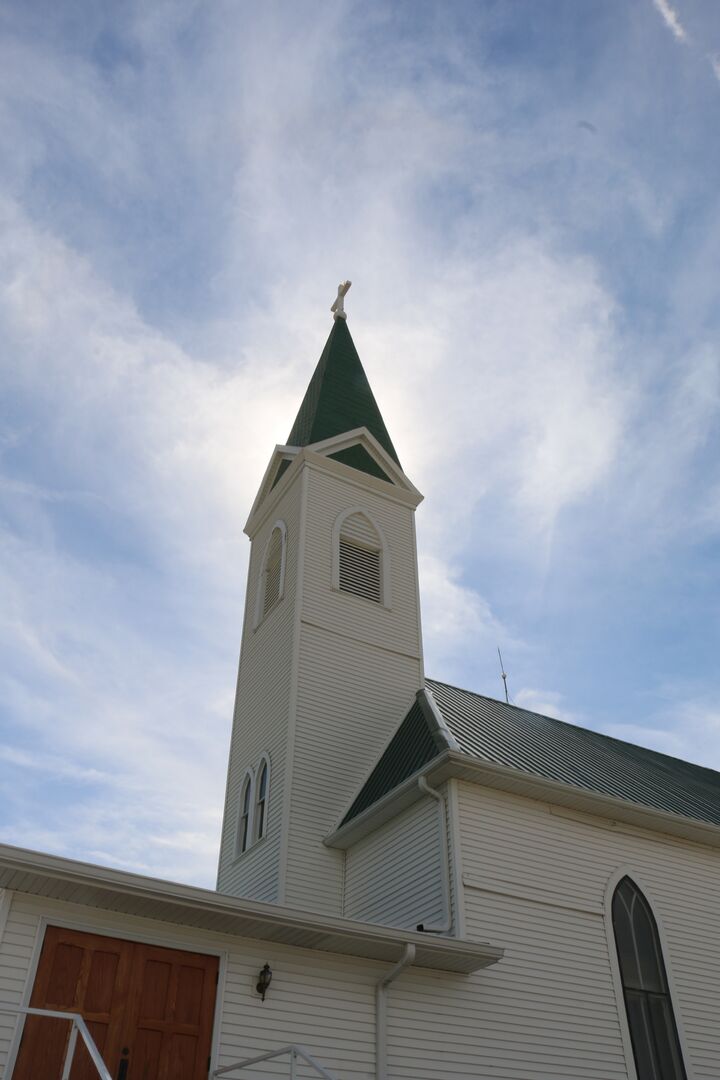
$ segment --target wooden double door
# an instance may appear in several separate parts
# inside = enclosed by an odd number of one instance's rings
[[[81,1013],[112,1076],[118,1080],[207,1080],[218,971],[218,958],[50,926],[46,932],[30,1003],[33,1007]],[[71,1024],[65,1020],[28,1016],[11,1080],[60,1080]],[[98,1076],[79,1038],[70,1080],[98,1080]]]

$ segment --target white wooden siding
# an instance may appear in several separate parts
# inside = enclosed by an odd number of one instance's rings
[[[421,923],[431,925],[441,922],[445,915],[444,906],[442,852],[438,806],[434,800],[427,797],[350,848],[346,856],[345,893],[345,916],[353,919],[412,929]]]
[[[277,901],[279,891],[281,839],[291,687],[291,659],[293,646],[301,503],[301,485],[293,484],[281,499],[271,519],[265,522],[252,544],[245,608],[242,654],[238,677],[219,864],[218,887],[221,892],[269,901]],[[243,778],[247,769],[256,767],[263,752],[270,754],[271,766],[266,837],[236,858],[236,839],[239,803]],[[262,561],[271,532],[278,519],[284,520],[287,528],[285,581],[282,598],[257,627],[253,627],[258,591],[261,587]]]
[[[196,951],[221,952],[224,974],[217,993],[221,1012],[212,1067],[276,1049],[293,1042],[304,1044],[321,1062],[343,1080],[370,1080],[374,1075],[374,984],[389,965],[244,939],[53,901],[15,894],[7,930],[0,947],[0,970],[5,980],[3,995],[18,1004],[29,989],[30,968],[41,917],[82,929]],[[0,1078],[3,1074],[12,1035],[13,1021],[0,1015]],[[273,970],[273,982],[264,1004],[254,989],[258,973],[266,961]],[[288,1062],[253,1070],[253,1076],[288,1076]]]
[[[218,886],[223,892],[290,904],[307,910],[341,913],[344,854],[324,847],[322,840],[336,824],[404,714],[422,679],[413,510],[403,503],[311,465],[304,466],[253,539],[222,840]],[[384,534],[392,577],[392,609],[332,588],[333,526],[342,511],[363,505]],[[255,765],[262,750],[270,752],[272,765],[267,839],[236,859],[235,848],[239,796],[245,770]],[[252,624],[263,554],[274,522],[280,517],[287,525],[285,596],[254,632]],[[357,481],[357,470],[348,470],[349,476]],[[297,672],[292,665],[297,651]]]
[[[322,840],[335,827],[401,719],[422,682],[417,595],[417,570],[414,545],[414,511],[405,505],[336,476],[308,466],[307,501],[303,514],[306,526],[296,707],[290,812],[284,902],[300,908],[338,914],[342,912],[344,859],[343,853],[323,847]],[[332,589],[332,556],[333,528],[340,513],[362,505],[384,533],[391,565],[393,609]]]
[[[401,654],[419,658],[420,650],[416,587],[417,571],[414,547],[414,510],[370,489],[362,490],[341,478],[310,468],[308,489],[306,557],[303,602],[303,620]],[[341,511],[363,506],[381,529],[388,548],[392,586],[392,609],[379,608],[376,603],[332,590],[332,540],[335,521]]]
[[[303,626],[298,681],[292,796],[285,898],[287,905],[334,914],[342,912],[343,852],[326,848],[321,841],[335,826],[364,781],[394,729],[399,725],[416,689],[417,662],[316,627]]]
[[[493,986],[494,1037],[518,1039],[518,1051],[566,1057],[571,1076],[626,1077],[620,1026],[625,1018],[615,993],[604,913],[605,891],[612,874],[627,871],[646,893],[663,933],[666,962],[674,984],[673,1004],[686,1038],[687,1063],[694,1080],[717,1080],[720,1057],[720,1029],[717,1023],[717,1004],[720,999],[720,857],[717,851],[694,844],[468,784],[459,785],[467,936],[480,940],[501,940],[506,947],[505,960],[487,973],[487,987]],[[539,1065],[526,1071],[528,1079],[552,1074]]]

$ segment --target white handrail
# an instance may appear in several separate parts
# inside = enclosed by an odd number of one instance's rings
[[[76,1013],[20,1006],[0,1001],[0,1013],[11,1013],[69,1020],[72,1025],[63,1063],[62,1080],[68,1080],[72,1066],[77,1040],[79,1034],[98,1073],[100,1080],[113,1080],[102,1058],[82,1016]]]
[[[252,1065],[289,1054],[290,1058],[290,1080],[295,1080],[295,1066],[299,1058],[314,1069],[324,1080],[336,1080],[335,1076],[316,1061],[305,1048],[297,1044],[292,1044],[278,1050],[237,1062],[233,1064],[216,1069],[213,1073],[213,1077],[216,1078],[231,1071],[245,1068]]]

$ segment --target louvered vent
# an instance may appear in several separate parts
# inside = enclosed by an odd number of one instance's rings
[[[339,543],[339,584],[340,590],[357,595],[378,603],[381,602],[380,552],[360,547],[345,537],[341,537]]]
[[[280,529],[275,527],[271,537],[264,574],[264,588],[262,613],[264,617],[279,599],[280,593],[283,536]]]

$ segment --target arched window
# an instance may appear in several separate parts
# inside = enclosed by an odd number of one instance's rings
[[[282,598],[284,587],[286,552],[286,527],[284,522],[278,520],[273,527],[264,552],[257,599],[255,625],[257,626]]]
[[[612,920],[624,997],[638,1080],[687,1080],[668,984],[657,925],[648,902],[633,881],[627,875],[618,884],[612,899]]]
[[[237,854],[242,854],[251,844],[251,826],[253,779],[252,773],[247,771],[241,791],[240,808],[238,823],[237,846]]]
[[[342,513],[335,523],[333,539],[333,587],[342,592],[350,593],[379,604],[390,607],[389,558],[386,544],[379,528],[365,511],[359,507]]]
[[[253,830],[254,840],[262,839],[265,835],[267,826],[267,807],[269,776],[269,760],[264,756],[261,760],[257,772]]]

